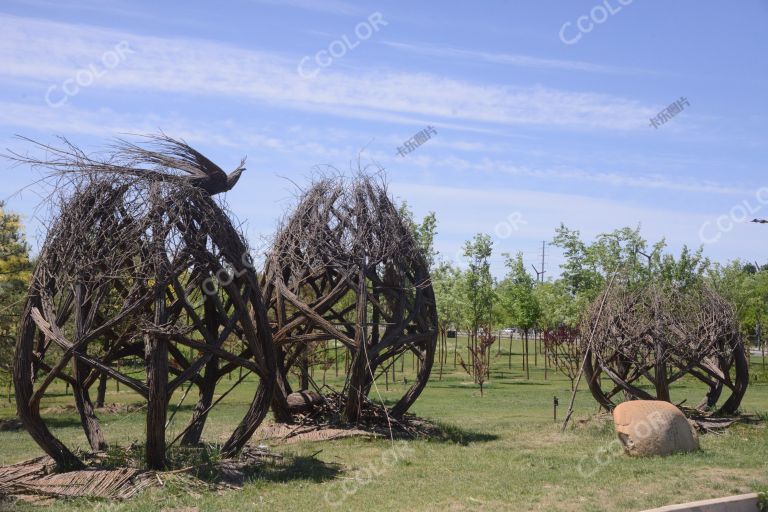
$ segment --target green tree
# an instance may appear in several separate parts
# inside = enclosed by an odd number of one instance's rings
[[[437,233],[437,221],[435,212],[430,212],[424,217],[420,223],[415,221],[413,212],[405,200],[399,207],[398,211],[401,217],[413,235],[425,258],[430,269],[435,265],[438,252],[434,248],[434,240]]]
[[[537,325],[541,313],[541,309],[535,291],[535,280],[525,269],[521,252],[514,257],[507,253],[503,253],[508,274],[499,286],[499,297],[513,325],[520,328],[523,332],[524,346],[524,357],[526,372],[526,378],[530,379],[529,356],[529,339],[528,331]]]
[[[28,286],[31,275],[31,264],[29,258],[29,248],[24,236],[21,221],[18,215],[5,211],[4,204],[0,201],[0,377],[9,385],[13,361],[16,333],[16,329],[23,304],[24,296]]]
[[[561,266],[563,279],[569,292],[580,302],[586,303],[594,299],[601,291],[612,274],[618,272],[619,278],[625,286],[644,285],[651,279],[678,287],[686,287],[702,281],[710,264],[709,260],[703,257],[701,248],[694,252],[684,245],[678,258],[665,251],[667,242],[663,239],[651,245],[641,235],[639,227],[635,228],[624,227],[598,236],[593,243],[584,243],[578,230],[571,230],[561,223],[553,240],[553,245],[562,249],[566,261]]]
[[[568,290],[564,280],[560,279],[559,280],[540,283],[534,288],[534,294],[540,306],[540,314],[538,322],[539,328],[543,330],[550,330],[565,326],[572,328],[578,326],[581,305],[576,299]]]
[[[432,283],[435,294],[438,317],[438,323],[441,351],[439,355],[439,380],[442,376],[443,367],[447,362],[447,330],[455,329],[461,324],[462,318],[461,271],[448,262],[440,262],[432,272]],[[454,355],[454,368],[457,361],[458,348],[456,345]]]
[[[740,323],[742,334],[746,337],[751,337],[754,333],[755,339],[760,334],[758,342],[761,348],[765,347],[764,338],[762,334],[768,321],[768,268],[753,265],[736,260],[731,262],[726,265],[716,264],[709,269],[707,277],[709,284],[725,297],[726,297],[733,306]]]
[[[473,239],[465,242],[463,249],[463,256],[468,260],[468,268],[463,272],[462,287],[462,294],[464,306],[464,317],[470,331],[470,338],[468,342],[468,355],[471,355],[471,349],[476,347],[477,337],[480,327],[486,327],[491,328],[493,301],[494,303],[494,284],[490,269],[490,258],[492,254],[492,241],[490,235],[484,234],[477,234]]]

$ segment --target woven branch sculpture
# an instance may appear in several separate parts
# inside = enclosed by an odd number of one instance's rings
[[[582,340],[588,344],[588,333],[594,332],[591,344],[586,347],[584,374],[594,398],[604,407],[612,410],[614,397],[621,393],[628,399],[638,399],[671,401],[670,386],[683,377],[690,376],[704,383],[708,389],[705,399],[696,408],[702,411],[714,410],[725,388],[731,393],[715,414],[732,414],[737,411],[748,385],[748,363],[733,309],[721,296],[704,284],[687,290],[652,284],[636,289],[629,289],[619,286],[605,292],[592,303],[581,326]],[[641,387],[641,383],[650,383],[655,391],[650,393]]]
[[[347,349],[350,362],[342,394],[345,398],[343,414],[349,422],[359,420],[362,405],[376,379],[382,376],[405,353],[412,352],[418,360],[417,376],[411,387],[389,412],[398,419],[410,408],[427,384],[435,354],[437,335],[437,317],[435,301],[427,263],[414,238],[387,194],[386,187],[370,176],[359,176],[353,179],[331,178],[320,179],[302,194],[295,211],[282,223],[266,263],[264,287],[276,350],[278,374],[273,410],[278,421],[291,422],[287,398],[292,391],[288,379],[289,371],[300,362],[306,352],[330,340],[337,340]]]
[[[243,447],[268,411],[274,386],[275,360],[266,313],[256,274],[248,263],[246,243],[213,195],[231,189],[244,169],[242,165],[229,176],[187,144],[162,136],[152,137],[142,146],[119,142],[108,160],[95,160],[65,141],[64,149],[44,147],[49,156],[45,161],[14,155],[19,162],[44,167],[56,182],[56,196],[63,198],[54,205],[55,214],[35,270],[19,330],[14,377],[19,416],[36,442],[63,468],[80,468],[83,463],[50,432],[40,414],[41,399],[56,378],[71,385],[83,428],[92,449],[103,450],[107,444],[88,392],[105,375],[136,392],[146,400],[146,457],[149,468],[163,468],[166,451],[176,440],[187,446],[198,443],[212,407],[215,387],[222,377],[236,370],[259,377],[252,404],[222,449],[225,455],[233,455]],[[188,424],[171,443],[166,443],[166,432],[177,411],[168,414],[170,398],[177,389],[185,399],[193,385],[198,388],[198,399]],[[138,365],[141,380],[124,371]]]

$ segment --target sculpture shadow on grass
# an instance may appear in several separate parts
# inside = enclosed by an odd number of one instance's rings
[[[496,441],[500,437],[496,435],[467,429],[454,425],[435,421],[435,425],[439,427],[440,431],[429,438],[429,442],[451,443],[466,446],[472,443]]]
[[[334,463],[327,463],[312,456],[295,456],[286,459],[279,463],[272,464],[265,466],[250,474],[247,481],[252,482],[252,481],[261,480],[272,482],[285,483],[295,481],[310,481],[316,483],[320,483],[335,479],[341,472],[341,466]]]

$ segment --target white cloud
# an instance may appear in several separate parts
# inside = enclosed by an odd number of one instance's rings
[[[348,162],[370,142],[356,133],[343,130],[332,135],[322,131],[312,131],[297,139],[290,133],[277,134],[250,126],[236,125],[227,120],[193,120],[176,116],[123,114],[104,109],[96,111],[75,108],[68,106],[56,109],[41,106],[0,101],[0,125],[37,131],[43,128],[46,133],[75,133],[99,137],[156,132],[160,130],[193,143],[214,145],[225,148],[236,148],[288,155],[303,154],[311,161]],[[659,175],[630,172],[596,172],[575,167],[541,168],[521,165],[505,160],[483,157],[471,160],[448,153],[440,157],[415,153],[405,162],[394,154],[397,138],[387,137],[384,144],[392,143],[392,152],[385,152],[380,149],[366,150],[364,156],[396,170],[405,166],[431,172],[444,169],[481,174],[503,174],[548,180],[567,181],[637,189],[664,190],[725,195],[751,196],[753,189],[700,180],[675,180]],[[504,151],[507,146],[489,147],[485,144],[454,140],[448,143],[437,138],[427,144],[444,149],[485,153],[493,149]]]
[[[609,95],[568,91],[539,87],[516,87],[492,84],[482,84],[424,73],[385,71],[325,69],[313,79],[300,78],[297,69],[300,60],[203,40],[170,39],[138,35],[108,29],[0,15],[0,64],[3,70],[2,79],[36,81],[44,93],[48,88],[74,76],[77,71],[99,62],[103,55],[121,41],[126,41],[132,51],[122,63],[99,78],[89,87],[137,93],[141,91],[208,96],[215,98],[244,99],[265,104],[351,117],[365,116],[391,122],[413,122],[414,117],[471,128],[525,124],[554,127],[621,130],[646,129],[647,120],[657,109],[635,101]]]
[[[551,180],[564,180],[587,183],[593,183],[618,187],[624,187],[728,195],[750,195],[754,193],[754,188],[731,186],[716,182],[691,179],[685,180],[673,180],[661,175],[624,172],[606,172],[590,171],[578,168],[535,168],[503,160],[484,158],[470,160],[451,155],[436,158],[426,155],[408,156],[410,164],[425,169],[438,169],[445,168],[459,171],[495,174],[501,173],[516,176],[523,176]]]
[[[608,66],[580,61],[542,58],[516,54],[493,53],[460,49],[451,47],[425,44],[417,44],[388,41],[383,41],[381,44],[400,50],[423,55],[465,60],[480,61],[496,64],[543,69],[555,69],[567,71],[593,72],[600,73],[623,73],[632,74],[651,73],[648,71],[632,68]]]

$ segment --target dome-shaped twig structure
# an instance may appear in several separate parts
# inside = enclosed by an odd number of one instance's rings
[[[417,376],[411,387],[390,411],[394,417],[401,417],[416,400],[428,381],[435,354],[437,334],[436,306],[427,263],[416,241],[387,194],[386,187],[371,177],[361,175],[354,179],[326,178],[316,182],[302,194],[297,206],[279,229],[267,261],[264,285],[278,361],[278,380],[273,407],[276,417],[282,421],[291,421],[286,397],[292,392],[287,375],[313,344],[336,340],[349,351],[351,362],[342,393],[345,398],[344,414],[349,421],[357,421],[364,400],[376,378],[382,375],[406,352],[414,353],[418,361]]]
[[[40,414],[40,401],[56,378],[71,384],[86,437],[94,451],[107,446],[88,391],[103,375],[115,380],[146,399],[146,454],[149,467],[162,468],[168,446],[165,433],[176,411],[168,416],[170,398],[177,389],[185,397],[194,384],[200,393],[187,427],[170,443],[197,444],[212,406],[215,387],[222,377],[240,368],[260,379],[251,407],[223,447],[224,454],[233,454],[242,448],[267,413],[274,385],[275,359],[257,275],[248,263],[248,247],[224,210],[211,196],[233,186],[243,167],[229,176],[188,145],[163,136],[149,140],[156,145],[147,149],[122,142],[109,161],[95,161],[70,145],[64,149],[46,148],[53,157],[43,161],[19,157],[20,161],[52,169],[53,175],[61,180],[58,191],[65,196],[49,228],[33,277],[20,326],[14,375],[19,416],[36,442],[63,467],[81,467],[79,459],[50,432]],[[125,371],[139,365],[139,373]]]
[[[705,384],[709,391],[698,409],[715,409],[724,389],[730,390],[730,395],[718,410],[718,414],[736,413],[748,385],[748,365],[735,314],[731,306],[718,294],[706,285],[699,285],[685,290],[656,284],[631,289],[619,286],[607,290],[592,303],[581,326],[581,333],[594,333],[591,344],[586,347],[584,374],[592,394],[599,403],[610,410],[614,407],[614,398],[621,393],[628,399],[670,400],[670,385],[684,377],[691,376]],[[643,384],[650,384],[654,390],[650,391]]]

